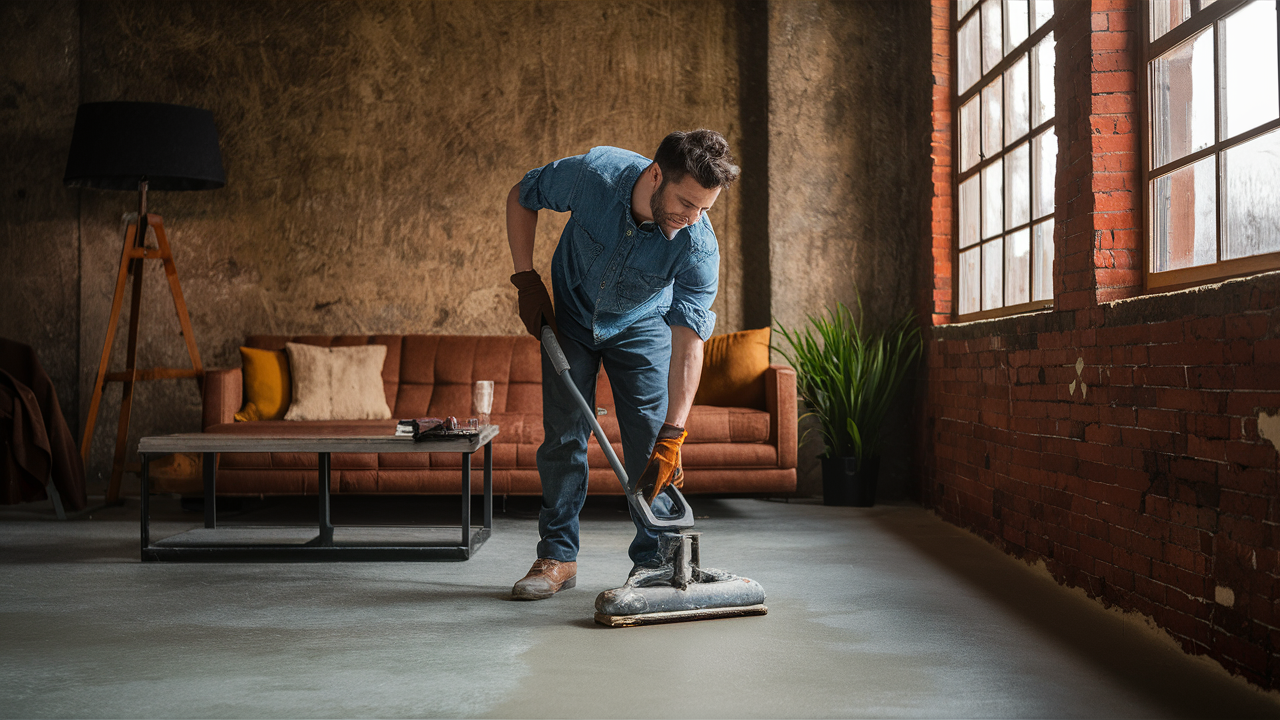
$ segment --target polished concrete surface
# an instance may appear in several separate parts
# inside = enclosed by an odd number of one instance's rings
[[[591,622],[593,596],[625,579],[630,526],[620,499],[593,500],[585,515],[578,587],[543,602],[509,601],[508,590],[534,559],[537,507],[525,499],[497,516],[493,538],[470,561],[450,563],[248,564],[140,564],[136,501],[63,524],[37,506],[0,509],[0,717],[936,717],[1069,718],[1280,717],[1280,695],[1261,693],[1207,659],[1187,656],[1139,619],[1108,610],[917,507],[830,508],[811,502],[696,499],[705,564],[755,578],[768,591],[768,616],[626,629],[606,629]],[[454,504],[438,499],[360,501],[335,499],[335,521],[358,521],[364,516],[456,518]],[[222,519],[228,523],[275,523],[313,518],[315,500],[268,501]],[[194,527],[200,518],[167,499],[157,502],[155,533],[161,536]]]

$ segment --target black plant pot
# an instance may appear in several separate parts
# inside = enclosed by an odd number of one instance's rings
[[[858,469],[858,460],[853,457],[838,457],[834,458],[821,458],[823,486],[823,504],[831,506],[845,506],[872,507],[875,502],[879,463],[879,457],[870,458],[865,461],[862,468]]]

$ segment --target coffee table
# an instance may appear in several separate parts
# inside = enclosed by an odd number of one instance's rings
[[[500,432],[497,425],[484,425],[476,438],[421,441],[391,436],[262,436],[198,433],[143,437],[138,445],[142,468],[141,555],[142,561],[256,561],[275,562],[304,561],[467,560],[490,536],[492,525],[492,440]],[[423,537],[444,529],[422,526],[352,530],[344,525],[337,539],[330,518],[330,454],[337,453],[462,452],[460,542],[443,544]],[[318,526],[259,527],[240,526],[216,529],[216,454],[227,452],[313,452],[318,454]],[[150,461],[158,456],[179,452],[203,454],[204,526],[153,543],[150,536]],[[484,498],[482,527],[471,528],[471,455],[483,447],[483,475]]]

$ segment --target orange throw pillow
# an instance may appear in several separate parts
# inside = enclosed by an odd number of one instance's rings
[[[704,360],[700,384],[695,396],[694,404],[745,407],[766,410],[764,375],[770,364],[770,328],[765,328],[736,332],[712,337],[704,344]]]
[[[235,421],[282,420],[292,401],[292,384],[288,359],[285,352],[240,347],[245,405],[235,416]]]

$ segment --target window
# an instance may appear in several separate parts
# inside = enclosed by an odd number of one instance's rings
[[[1146,0],[1146,114],[1144,152],[1148,246],[1147,288],[1171,288],[1280,268],[1280,63],[1277,52],[1277,0]]]
[[[1053,222],[1057,145],[1055,130],[1053,0],[956,0],[955,49],[957,155],[954,165],[956,172],[956,313],[959,320],[972,320],[1052,306]]]

